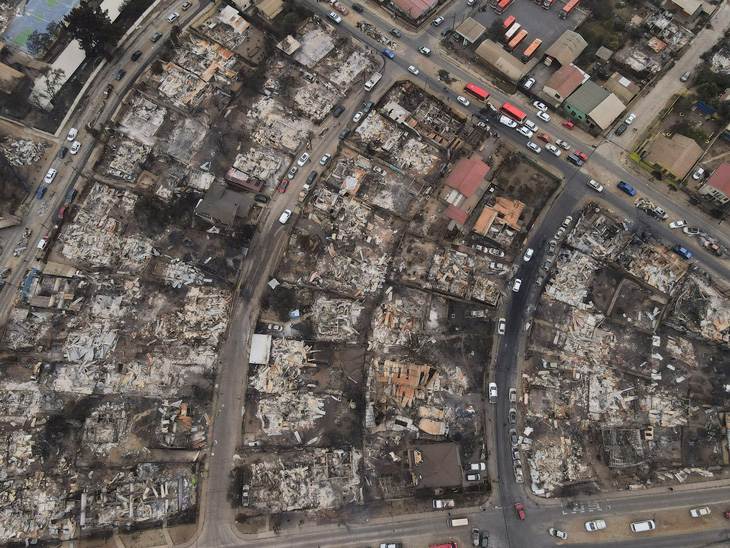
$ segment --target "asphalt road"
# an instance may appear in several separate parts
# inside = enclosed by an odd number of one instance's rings
[[[215,405],[216,413],[206,479],[201,494],[200,536],[188,545],[221,547],[253,544],[267,546],[366,546],[385,540],[403,540],[406,547],[458,538],[463,543],[468,543],[468,528],[448,529],[444,512],[428,513],[418,517],[398,517],[366,523],[323,526],[285,536],[267,535],[244,542],[232,528],[234,511],[228,501],[229,473],[236,461],[235,454],[240,435],[246,383],[248,346],[258,313],[258,302],[287,245],[289,233],[297,214],[283,227],[277,220],[283,209],[296,209],[298,193],[308,172],[325,152],[335,152],[340,128],[353,125],[350,118],[363,102],[377,97],[413,63],[420,67],[432,62],[465,82],[478,80],[445,57],[438,56],[439,30],[429,26],[419,37],[403,36],[395,60],[383,60],[384,78],[371,94],[356,91],[346,102],[347,109],[340,119],[325,122],[332,128],[311,143],[312,161],[293,180],[288,191],[271,201],[268,216],[253,239],[241,278],[243,282],[235,302],[227,340],[221,351]],[[33,201],[21,225],[3,234],[7,239],[1,265],[5,264],[23,227],[32,226],[35,233],[21,264],[32,265],[36,244],[59,208],[67,190],[72,187],[92,152],[92,140],[82,129],[101,103],[102,90],[120,67],[129,72],[121,82],[114,82],[116,93],[108,100],[96,125],[101,126],[118,105],[124,92],[165,41],[149,46],[149,37],[158,30],[169,33],[166,15],[180,6],[180,1],[155,11],[150,18],[125,41],[114,61],[102,69],[77,115],[68,124],[82,130],[79,138],[84,144],[79,155],[60,168],[43,215],[39,215],[40,201]],[[537,507],[523,497],[523,488],[514,483],[505,428],[506,398],[496,406],[495,435],[499,477],[495,484],[502,506],[482,512],[478,509],[464,510],[474,525],[490,530],[493,546],[532,546],[553,545],[545,530],[557,522],[580,527],[585,516],[579,509],[550,506]],[[530,310],[539,295],[533,282],[544,255],[543,240],[550,238],[562,221],[566,211],[571,211],[590,192],[584,184],[590,178],[562,159],[543,153],[539,160],[563,173],[569,180],[527,243],[537,250],[532,262],[520,265],[516,275],[524,280],[522,290],[511,298],[507,310],[507,335],[500,341],[496,379],[503,396],[514,381],[521,337]],[[671,505],[704,503],[715,497],[718,503],[730,498],[730,491],[699,490],[688,493],[668,493],[628,499],[596,499],[585,503],[595,510],[598,503],[603,517],[643,511],[649,505],[655,512]],[[553,138],[563,138],[591,155],[590,161],[607,168],[672,213],[672,204],[645,183],[621,169],[610,155],[596,151],[560,126],[557,116],[544,128]],[[631,199],[609,191],[595,197],[630,218],[638,216]],[[426,70],[414,79],[455,105],[458,90],[446,88]],[[672,537],[672,543],[717,543],[722,532],[711,530]],[[667,537],[649,536],[636,540],[609,543],[614,546],[667,546]],[[383,48],[344,21],[337,29],[379,50]],[[681,238],[664,224],[646,219],[652,231],[671,242]],[[697,255],[707,269],[727,277],[730,273],[724,265],[703,253]],[[519,500],[527,507],[528,521],[518,522],[511,504]],[[390,27],[387,21],[367,12],[356,16],[377,24],[385,33]],[[501,137],[521,146],[527,139],[503,127]],[[415,51],[426,36],[435,54],[427,59]],[[0,295],[3,321],[10,309],[10,290]],[[182,26],[206,6],[195,5],[191,11],[181,13]],[[682,216],[696,226],[712,228],[703,218],[693,219],[689,211]],[[25,268],[15,268],[10,283],[17,286],[22,280]],[[507,96],[494,90],[491,99],[496,104],[508,100]],[[128,58],[138,48],[146,52],[136,64]],[[312,1],[312,9],[324,16],[330,10]],[[476,114],[481,105],[472,104],[465,112]]]

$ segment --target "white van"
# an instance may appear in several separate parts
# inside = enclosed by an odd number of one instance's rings
[[[464,526],[468,526],[469,522],[468,518],[463,517],[461,518],[456,518],[448,519],[447,522],[449,526],[453,527]]]
[[[647,532],[655,529],[656,527],[654,520],[646,520],[642,521],[636,522],[630,524],[631,531],[636,533],[639,532]]]

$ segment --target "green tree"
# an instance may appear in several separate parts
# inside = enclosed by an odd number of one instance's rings
[[[455,79],[451,76],[449,72],[444,69],[439,69],[438,74],[439,78],[446,83],[449,84],[455,81]]]
[[[494,21],[487,30],[487,38],[493,41],[498,42],[501,40],[505,33],[504,24],[504,20],[500,18]]]
[[[179,44],[179,39],[181,32],[181,27],[178,25],[173,25],[170,31],[169,38],[169,39],[172,44],[177,47]]]
[[[67,14],[65,18],[70,35],[79,41],[82,48],[89,57],[94,57],[102,54],[105,58],[110,59],[118,41],[121,37],[123,32],[122,28],[112,23],[108,16],[108,12],[101,10],[98,6],[92,7],[87,3],[81,3]]]
[[[702,101],[706,102],[718,96],[720,92],[720,88],[718,86],[715,82],[708,82],[700,85],[697,89],[697,93],[699,97]]]

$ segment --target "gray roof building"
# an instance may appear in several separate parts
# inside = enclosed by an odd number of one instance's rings
[[[223,185],[217,184],[211,186],[203,198],[198,204],[195,209],[195,214],[200,217],[215,223],[218,221],[230,226],[234,224],[236,217],[245,217],[248,213],[253,203],[253,195],[240,193],[232,190]]]

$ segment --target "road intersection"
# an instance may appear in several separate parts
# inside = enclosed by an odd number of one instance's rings
[[[197,535],[186,545],[212,547],[239,546],[366,546],[391,538],[430,541],[453,536],[446,528],[446,512],[393,516],[365,522],[285,529],[280,534],[242,535],[235,527],[235,510],[229,501],[230,474],[236,464],[245,394],[249,342],[256,325],[260,297],[288,243],[290,228],[276,222],[283,209],[295,209],[304,177],[300,175],[292,181],[289,192],[272,201],[267,218],[253,238],[241,275],[227,338],[221,352],[214,407],[213,445],[208,456],[200,501],[201,509]],[[610,142],[588,139],[581,132],[564,130],[555,116],[547,131],[591,154],[588,164],[580,170],[560,158],[544,153],[538,159],[546,168],[565,176],[565,182],[532,229],[526,245],[536,249],[537,257],[518,271],[527,289],[513,296],[506,308],[507,334],[499,343],[495,376],[503,395],[518,377],[525,322],[539,295],[533,282],[545,251],[541,246],[546,234],[553,234],[567,214],[597,196],[585,185],[595,172],[609,173],[612,179],[598,178],[608,189],[600,197],[601,202],[625,218],[638,218],[662,241],[687,245],[709,272],[730,279],[730,268],[705,253],[692,241],[636,210],[631,199],[614,190],[617,180],[625,180],[674,216],[710,232],[718,232],[718,226],[698,213],[673,204],[668,195],[621,165],[618,146],[630,147],[629,139]],[[662,510],[730,500],[730,487],[688,489],[676,492],[660,491],[626,497],[621,494],[567,501],[537,501],[526,496],[524,487],[514,483],[506,427],[507,400],[503,397],[495,407],[492,460],[496,457],[498,477],[493,478],[494,492],[485,512],[476,507],[458,512],[469,516],[475,525],[491,531],[496,546],[533,546],[554,545],[546,530],[557,523],[581,526],[586,515],[602,516],[643,515],[647,507],[652,515]],[[395,60],[383,59],[384,78],[373,93],[357,92],[347,100],[347,111],[340,120],[327,119],[331,129],[312,141],[311,156],[317,158],[336,149],[338,131],[363,102],[377,97],[392,83],[407,76],[456,107],[459,90],[444,86],[434,75],[440,67],[459,79],[460,84],[480,79],[447,55],[440,55],[440,32],[430,25],[416,35],[404,32]],[[78,113],[71,116],[71,125],[81,129],[96,115],[103,87],[120,67],[129,71],[125,82],[107,103],[95,126],[102,128],[121,101],[125,91],[155,56],[162,42],[151,47],[137,64],[129,62],[129,54],[158,29],[167,12],[182,2],[174,2],[153,11],[147,21],[130,36],[114,61],[100,71]],[[31,201],[22,223],[15,229],[1,259],[3,266],[25,226],[49,226],[68,189],[74,187],[93,151],[92,137],[83,134],[85,146],[71,164],[60,165],[55,193],[44,214],[39,213],[40,201]],[[674,544],[728,541],[723,528],[711,528],[700,533],[681,533],[671,539]],[[380,52],[380,46],[353,27],[349,18],[336,28]],[[611,540],[611,546],[666,546],[667,536],[636,541]],[[368,10],[362,14],[353,14],[379,27],[386,34],[392,22]],[[26,253],[18,262],[26,267],[33,266],[35,245],[45,233],[37,229]],[[519,523],[511,505],[520,501],[527,507],[528,521]],[[503,137],[522,148],[527,139],[504,127]],[[10,306],[10,291],[0,295],[1,318],[6,321]],[[406,72],[409,64],[434,65],[415,77]],[[184,15],[183,27],[209,6],[200,5]],[[19,287],[26,268],[15,267],[10,284]],[[516,99],[498,91],[491,91],[494,104]],[[436,54],[426,60],[416,49],[425,42]],[[328,8],[311,1],[310,8],[324,18]],[[445,16],[458,18],[465,6],[456,4]],[[481,104],[458,108],[478,116]],[[639,116],[636,123],[650,123],[652,118]],[[730,22],[730,9],[724,6],[723,17]],[[64,138],[67,127],[59,131],[59,141]]]

